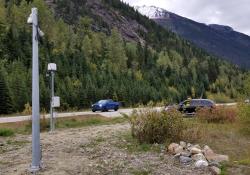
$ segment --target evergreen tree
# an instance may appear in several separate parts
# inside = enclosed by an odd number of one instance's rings
[[[7,89],[7,84],[5,80],[4,74],[2,69],[0,69],[0,114],[8,114],[12,112],[13,112],[12,107],[12,102],[10,97],[8,87]]]

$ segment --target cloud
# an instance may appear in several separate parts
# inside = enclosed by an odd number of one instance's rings
[[[249,0],[187,0],[130,0],[122,0],[133,6],[136,5],[154,5],[160,7],[177,14],[194,20],[200,22],[208,24],[217,23],[215,24],[227,25],[233,27],[237,31],[250,35],[250,23],[248,19],[250,16],[250,4]]]

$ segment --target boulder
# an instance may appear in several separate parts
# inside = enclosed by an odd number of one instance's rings
[[[198,168],[203,168],[208,166],[208,162],[205,160],[199,160],[195,162],[195,167]]]
[[[192,147],[190,150],[191,153],[193,154],[197,154],[202,153],[201,149],[195,148],[197,147]]]
[[[212,149],[208,146],[206,146],[208,145],[204,146],[203,151],[204,155],[207,156],[214,155],[215,154]]]
[[[221,163],[219,162],[229,161],[229,157],[226,155],[222,155],[214,153],[214,152],[210,147],[206,145],[203,150],[204,154],[206,158],[209,162],[214,162]]]
[[[183,147],[181,146],[179,146],[174,150],[175,154],[181,154],[179,153],[183,152]]]
[[[210,168],[209,166],[209,169],[212,174],[213,175],[220,175],[221,173],[221,169],[215,166],[211,166]]]
[[[214,155],[209,155],[205,156],[208,161],[211,162],[217,162],[218,163],[225,162],[229,161],[229,157],[227,155],[213,154]]]
[[[180,156],[179,161],[180,159],[180,163],[184,164],[188,164],[192,162],[192,158],[183,156]]]
[[[187,145],[186,142],[182,141],[180,141],[180,146],[183,146],[181,147],[186,148]]]
[[[206,160],[205,156],[201,153],[196,154],[192,155],[192,159],[196,161],[201,160],[205,160],[206,162]]]
[[[192,147],[196,148],[201,149],[200,145],[197,144]]]
[[[183,151],[183,147],[178,144],[174,143],[171,143],[168,147],[168,152],[175,155],[176,154],[181,153]]]
[[[187,151],[183,151],[182,153],[181,151],[181,156],[190,157],[191,157],[191,153]]]

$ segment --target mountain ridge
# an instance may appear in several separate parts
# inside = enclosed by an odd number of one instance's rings
[[[195,21],[160,8],[153,6],[147,7],[145,6],[139,7],[138,6],[133,8],[145,16],[147,16],[163,27],[177,34],[191,42],[197,46],[205,50],[209,53],[216,56],[223,58],[228,61],[241,67],[249,69],[250,67],[250,36],[236,31],[232,27],[228,26],[215,24],[208,24],[200,23]],[[150,11],[150,15],[144,10],[146,9]],[[160,11],[161,17],[158,12],[158,11]]]

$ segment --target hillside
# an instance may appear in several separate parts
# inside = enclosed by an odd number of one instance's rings
[[[0,87],[1,101],[9,101],[3,104],[0,113],[22,112],[25,108],[29,109],[31,97],[31,27],[25,23],[30,11],[31,7],[36,6],[39,11],[40,26],[46,36],[40,41],[40,97],[41,109],[48,110],[49,102],[49,78],[45,76],[48,62],[55,62],[59,68],[56,74],[56,95],[61,96],[61,110],[73,110],[87,108],[94,102],[100,99],[110,98],[123,102],[127,106],[157,102],[171,103],[181,101],[189,96],[197,97],[215,94],[223,99],[238,98],[244,93],[244,81],[245,73],[238,68],[226,62],[212,56],[179,37],[175,34],[165,29],[146,17],[141,15],[132,8],[118,0],[85,0],[81,1],[75,0],[70,1],[64,0],[51,1],[34,0],[31,4],[24,1],[8,1],[0,0]]]
[[[208,52],[212,54],[222,58],[240,66],[241,67],[249,69],[250,67],[250,37],[246,35],[233,30],[231,27],[218,25],[208,25],[196,22],[192,20],[188,19],[167,11],[163,9],[152,6],[151,7],[143,6],[141,7],[135,7],[139,12],[147,16],[152,19],[157,23],[166,28],[172,31],[193,43],[197,46],[204,49]]]

